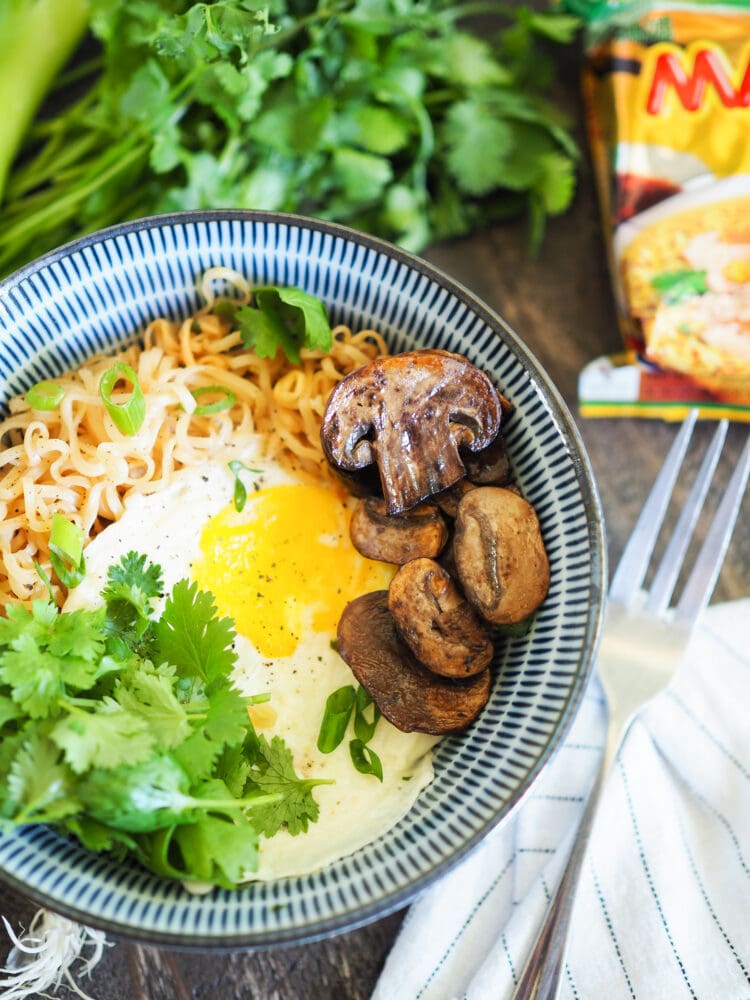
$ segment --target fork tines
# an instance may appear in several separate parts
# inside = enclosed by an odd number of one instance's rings
[[[610,601],[626,606],[631,606],[641,594],[644,579],[697,419],[697,410],[691,410],[677,435],[643,508],[613,577],[609,592]],[[675,609],[675,618],[692,621],[707,604],[713,591],[739,511],[750,472],[750,437],[743,449]],[[643,610],[658,616],[666,611],[673,593],[726,438],[728,422],[721,419],[710,443],[650,587]]]

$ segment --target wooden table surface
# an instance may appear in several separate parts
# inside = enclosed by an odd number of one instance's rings
[[[575,204],[565,216],[550,222],[542,252],[536,260],[528,259],[524,226],[520,223],[502,226],[469,238],[430,248],[424,256],[463,283],[510,323],[553,379],[577,422],[599,487],[607,531],[610,567],[615,563],[676,429],[658,420],[584,420],[576,414],[576,391],[578,371],[589,359],[620,347],[589,163],[584,156]],[[403,910],[347,934],[314,944],[254,953],[177,953],[116,941],[83,987],[97,1000],[310,1000],[368,998],[403,918]],[[750,498],[746,497],[738,526],[714,596],[717,601],[750,594]],[[0,911],[14,927],[28,926],[36,906],[0,884]],[[721,468],[724,480],[747,434],[741,425],[731,426]],[[563,85],[566,100],[576,118],[579,138],[585,148],[575,74],[572,65]],[[701,444],[711,435],[710,425],[700,425],[694,439]],[[0,964],[4,964],[9,942],[0,939]]]

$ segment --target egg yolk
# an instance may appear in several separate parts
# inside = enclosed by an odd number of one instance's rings
[[[728,280],[738,284],[743,284],[750,281],[750,261],[741,259],[731,261],[724,267],[724,277]]]
[[[341,612],[350,600],[369,591],[387,588],[395,568],[363,558],[352,546],[349,536],[350,511],[333,490],[324,486],[287,484],[267,487],[252,495],[241,513],[230,504],[205,524],[200,541],[200,556],[193,567],[193,577],[200,588],[213,592],[219,613],[233,618],[237,631],[249,639],[263,656],[276,657],[292,655],[308,629],[335,637]]]

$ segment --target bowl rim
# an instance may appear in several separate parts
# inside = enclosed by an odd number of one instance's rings
[[[0,869],[0,879],[23,896],[70,919],[124,939],[169,947],[188,952],[256,951],[311,943],[362,927],[407,906],[420,893],[458,865],[482,843],[488,834],[511,816],[560,747],[576,715],[593,670],[605,611],[607,583],[607,549],[602,505],[593,470],[579,430],[561,394],[531,350],[500,315],[460,281],[423,257],[378,237],[344,225],[293,213],[246,209],[208,209],[164,213],[133,219],[88,233],[49,251],[0,280],[0,301],[10,289],[59,260],[97,243],[148,229],[226,221],[253,222],[311,230],[349,241],[381,253],[437,282],[479,316],[491,330],[501,333],[518,361],[534,379],[566,445],[579,484],[588,526],[592,610],[582,642],[579,670],[549,741],[504,807],[456,851],[423,874],[353,911],[315,920],[309,931],[292,928],[256,933],[227,933],[226,943],[217,943],[215,936],[152,930],[142,932],[116,921],[94,917],[82,908],[47,898],[44,892]]]

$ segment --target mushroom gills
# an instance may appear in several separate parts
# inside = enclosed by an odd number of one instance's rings
[[[321,428],[321,442],[329,464],[346,471],[359,470],[376,460],[388,512],[393,515],[407,510],[465,477],[466,470],[459,450],[478,451],[488,446],[499,432],[502,413],[501,399],[490,379],[463,356],[439,350],[422,350],[378,358],[345,377],[333,390],[328,401]]]

